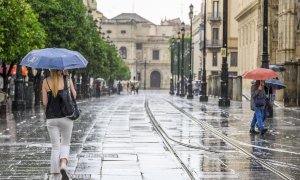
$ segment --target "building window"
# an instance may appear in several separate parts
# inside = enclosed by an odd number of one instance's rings
[[[212,66],[218,66],[217,56],[217,52],[213,52],[213,59]]]
[[[219,2],[217,1],[213,1],[213,16],[214,18],[218,18],[219,16],[218,8],[219,4]]]
[[[121,30],[121,34],[126,34],[126,31],[125,30]]]
[[[231,52],[231,56],[230,65],[233,67],[237,67],[238,63],[237,58],[238,60],[238,53],[236,52]]]
[[[213,40],[212,45],[218,45],[219,35],[219,28],[213,28],[213,39],[212,37]]]
[[[159,60],[159,50],[153,50],[152,59],[155,60]]]
[[[110,30],[105,31],[108,33],[106,34],[109,34],[113,32]]]
[[[126,47],[122,47],[119,49],[119,53],[122,59],[127,59],[127,51]]]
[[[136,49],[138,50],[142,50],[142,43],[136,43]]]

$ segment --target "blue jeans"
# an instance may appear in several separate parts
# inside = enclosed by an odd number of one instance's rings
[[[257,122],[259,129],[264,129],[263,119],[264,115],[264,110],[259,108],[255,108],[255,110],[253,118],[251,124],[251,129],[255,130],[253,129],[255,129],[255,125]]]

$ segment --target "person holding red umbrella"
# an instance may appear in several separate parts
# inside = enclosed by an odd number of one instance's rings
[[[265,114],[264,113],[266,106],[266,96],[264,88],[264,81],[270,79],[278,77],[277,73],[270,69],[262,68],[256,68],[254,69],[249,71],[245,73],[244,73],[243,77],[246,79],[252,79],[256,80],[254,84],[251,87],[251,108],[254,112],[253,118],[251,122],[250,129],[250,133],[253,134],[258,134],[259,132],[255,131],[255,126],[257,122],[257,124],[261,135],[262,135],[268,131],[266,130],[269,130],[264,127],[263,119]]]
[[[258,134],[259,132],[255,131],[255,127],[256,123],[257,123],[261,136],[262,135],[267,132],[268,128],[267,130],[264,126],[263,120],[264,116],[264,112],[266,104],[266,95],[264,89],[264,81],[262,80],[257,80],[251,87],[251,108],[254,112],[250,127],[250,133],[253,134]]]

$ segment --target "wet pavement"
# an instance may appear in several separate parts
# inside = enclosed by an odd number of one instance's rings
[[[266,125],[270,130],[264,135],[249,135],[249,126],[253,113],[250,109],[248,101],[238,102],[232,102],[230,108],[221,108],[217,106],[218,99],[210,98],[208,103],[200,103],[198,96],[191,100],[169,95],[167,91],[141,91],[140,95],[129,95],[123,94],[80,101],[79,105],[82,110],[81,118],[75,121],[72,137],[70,159],[68,170],[73,179],[118,179],[122,180],[133,179],[190,179],[183,167],[179,162],[153,127],[151,120],[145,111],[144,102],[148,100],[149,108],[159,125],[168,135],[170,139],[169,143],[174,150],[196,179],[283,179],[278,174],[261,164],[261,159],[276,170],[288,176],[292,179],[300,179],[300,121],[300,110],[296,108],[275,108],[274,118],[266,120]],[[48,179],[49,173],[51,146],[45,122],[43,109],[34,109],[23,112],[9,113],[4,117],[0,117],[0,179]],[[192,119],[191,116],[198,120],[209,125],[215,130],[225,135],[242,149],[239,149],[220,137],[213,131]],[[188,116],[174,107],[178,108],[190,115]],[[255,157],[248,156],[245,152],[249,153]]]

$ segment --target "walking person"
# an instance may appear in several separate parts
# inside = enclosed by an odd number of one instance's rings
[[[96,82],[96,97],[100,97],[101,95],[101,82],[97,81]]]
[[[136,94],[138,94],[139,88],[139,81],[135,81],[135,88]]]
[[[50,77],[43,80],[42,88],[43,104],[46,108],[46,113],[45,111],[47,122],[47,127],[51,142],[52,146],[51,155],[51,164],[50,171],[53,176],[53,179],[57,179],[68,180],[69,178],[66,170],[68,162],[70,148],[70,144],[73,125],[73,121],[65,117],[62,112],[60,105],[61,98],[60,98],[59,94],[64,88],[64,80],[63,76],[68,74],[66,71],[56,70],[50,70]],[[72,94],[76,99],[76,93],[71,77],[70,79],[70,89]]]
[[[127,81],[126,86],[127,90],[127,94],[131,93],[130,92],[130,83],[131,82]]]
[[[259,132],[255,131],[255,127],[256,123],[257,123],[261,135],[262,135],[267,132],[267,130],[264,126],[263,120],[264,116],[264,112],[266,104],[266,95],[264,89],[264,81],[258,80],[251,86],[251,110],[255,111],[254,112],[254,113],[250,128],[250,133],[253,134],[258,134]]]
[[[136,89],[135,84],[136,80],[135,82],[135,77],[134,75],[133,80],[131,83],[131,94],[134,94],[135,96],[135,87]]]

